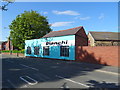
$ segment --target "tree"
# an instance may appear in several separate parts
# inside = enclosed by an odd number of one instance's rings
[[[43,36],[51,31],[50,26],[47,20],[47,17],[45,17],[41,15],[35,11],[31,11],[33,10],[29,11],[23,11],[25,12],[17,16],[15,20],[12,21],[11,25],[9,25],[10,31],[11,29],[10,34],[10,36],[13,46],[19,48],[19,49],[23,49],[24,48],[24,44],[25,40],[27,40],[39,38],[43,37]]]

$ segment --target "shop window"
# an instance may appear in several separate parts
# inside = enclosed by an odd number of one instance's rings
[[[29,45],[27,48],[27,54],[31,54],[31,47]]]
[[[60,56],[70,57],[69,56],[69,46],[60,46]]]
[[[44,46],[43,49],[43,55],[48,55],[49,57],[49,46]]]
[[[39,49],[41,49],[37,46],[35,47],[34,48],[34,55],[39,55]]]

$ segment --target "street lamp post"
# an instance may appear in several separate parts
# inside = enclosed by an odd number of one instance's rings
[[[2,6],[0,6],[0,10],[5,11],[9,10],[6,8],[10,3],[12,3],[16,1],[14,0],[1,0],[6,2],[7,3]]]
[[[16,56],[19,57],[18,49],[15,49],[16,53]]]
[[[12,55],[12,48],[11,37],[10,36],[8,37],[9,45],[10,55]]]
[[[10,42],[10,53],[12,56],[12,48],[11,44],[12,46],[11,42],[11,38],[9,42]]]

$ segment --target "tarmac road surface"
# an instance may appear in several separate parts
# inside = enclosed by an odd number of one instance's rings
[[[60,89],[67,88],[69,89],[74,88],[114,88],[118,89],[118,68],[114,67],[99,65],[91,64],[66,61],[54,60],[45,59],[33,58],[28,58],[18,57],[10,55],[2,55],[2,88],[62,88]]]

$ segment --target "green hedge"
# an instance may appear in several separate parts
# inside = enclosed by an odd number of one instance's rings
[[[12,53],[24,53],[26,51],[24,49],[22,50],[17,51],[19,50],[13,50],[12,49]],[[6,53],[10,53],[11,51],[9,50],[3,50],[0,52]]]
[[[0,52],[8,52],[9,54],[10,50],[3,50]]]

